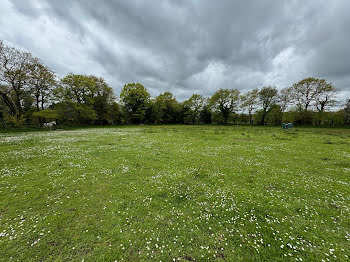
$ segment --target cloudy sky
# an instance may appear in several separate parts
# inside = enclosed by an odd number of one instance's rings
[[[92,74],[104,77],[115,90],[117,96],[125,83],[136,82],[142,83],[153,96],[165,91],[172,91],[179,100],[187,98],[194,92],[208,96],[220,88],[236,88],[244,91],[265,85],[275,85],[280,89],[309,76],[324,78],[342,91],[343,96],[350,94],[350,0],[317,1],[273,0],[218,0],[154,0],[150,1],[126,0],[112,1],[92,0],[76,1],[72,0],[50,1],[0,0],[0,37],[6,44],[30,52],[41,59],[61,77],[70,72],[80,74]]]

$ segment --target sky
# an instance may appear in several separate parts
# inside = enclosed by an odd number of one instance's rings
[[[208,97],[221,88],[236,88],[243,92],[268,85],[274,85],[279,89],[290,86],[306,77],[324,78],[340,90],[340,97],[349,97],[350,90],[350,0],[311,0],[305,1],[287,0],[219,0],[154,0],[150,1],[128,0],[113,1],[93,0],[30,1],[16,0],[0,0],[0,38],[5,44],[29,52],[43,60],[45,64],[62,77],[68,73],[83,74],[91,74],[103,77],[118,96],[125,83],[142,83],[153,97],[168,90],[180,100],[188,99],[194,92]]]

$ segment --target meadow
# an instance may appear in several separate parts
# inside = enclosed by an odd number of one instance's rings
[[[223,126],[197,126],[170,125],[166,126],[133,126],[21,132],[0,132],[0,261],[350,261],[350,130],[333,128],[298,128],[283,130],[279,127]]]

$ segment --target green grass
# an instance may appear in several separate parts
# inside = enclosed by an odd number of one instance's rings
[[[0,261],[41,261],[271,261],[350,261],[350,130],[300,128],[285,130],[275,127],[211,126],[131,126],[112,128],[90,128],[75,130],[32,132],[0,133]]]

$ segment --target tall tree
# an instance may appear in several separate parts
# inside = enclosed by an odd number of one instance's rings
[[[209,105],[210,103],[210,99],[205,97],[203,107],[201,111],[200,112],[200,121],[206,124],[208,124],[212,123],[212,113]]]
[[[79,103],[67,100],[68,101],[63,101],[55,104],[51,107],[55,110],[54,111],[58,113],[60,122],[63,123],[72,123],[76,125],[79,124],[93,124],[94,122],[93,121],[97,118],[96,113],[91,106],[81,103]]]
[[[338,90],[336,88],[335,89],[331,83],[327,83],[324,79],[322,79],[317,87],[316,91],[315,102],[316,107],[319,112],[323,112],[327,107],[332,106],[336,103],[335,97]]]
[[[115,105],[115,98],[113,90],[105,81],[103,78],[90,75],[91,76],[73,74],[69,74],[62,79],[60,87],[55,90],[57,100],[64,104],[65,103],[67,104],[67,108],[72,111],[70,115],[81,119],[65,118],[68,119],[72,119],[73,122],[80,123],[84,123],[91,122],[93,119],[95,124],[106,124],[114,122],[119,122],[112,116],[112,112],[117,112],[120,118],[119,105]],[[57,106],[65,115],[69,115],[67,110],[63,111],[64,107],[62,106]]]
[[[34,63],[30,67],[30,73],[28,83],[31,95],[34,97],[37,111],[44,110],[44,106],[48,103],[53,89],[56,85],[55,74],[40,61],[37,58]]]
[[[297,83],[293,84],[292,89],[293,93],[293,97],[300,112],[306,112],[310,107],[314,102],[315,104],[316,99],[319,94],[324,93],[322,90],[327,90],[329,85],[326,81],[325,79],[318,79],[311,77],[309,77],[302,80]]]
[[[165,92],[156,97],[155,102],[157,113],[157,122],[164,123],[175,123],[177,122],[180,110],[180,106],[173,94],[170,92]]]
[[[93,108],[96,113],[96,119],[95,124],[105,124],[118,122],[120,117],[120,110],[119,105],[115,102],[116,98],[114,94],[113,90],[106,82],[102,77],[90,76],[88,77],[93,81],[94,85],[94,94],[91,96]]]
[[[5,111],[5,107],[7,110],[9,115],[13,117],[15,117],[17,113],[16,104],[15,106],[14,99],[13,101],[11,94],[12,94],[11,90],[12,91],[11,87],[7,85],[0,85],[0,95],[1,101],[4,106],[2,110],[3,111]]]
[[[259,95],[259,91],[258,89],[254,89],[251,91],[249,91],[241,96],[242,106],[243,108],[247,108],[248,109],[249,119],[249,123],[252,124],[253,124],[253,113],[257,106],[258,102]]]
[[[68,100],[74,102],[81,104],[91,105],[93,102],[93,98],[96,94],[96,85],[95,78],[90,76],[78,74],[73,74],[71,73],[61,79],[61,86],[57,89],[56,93],[59,100],[64,101]]]
[[[10,110],[11,115],[15,116],[14,120],[20,125],[23,121],[23,116],[24,110],[23,106],[24,100],[27,96],[28,93],[27,86],[29,78],[31,65],[35,60],[30,53],[21,51],[16,49],[12,47],[5,46],[1,41],[0,43],[0,94],[3,100],[6,104]]]
[[[282,119],[282,111],[281,106],[277,104],[273,104],[269,109],[266,115],[265,122],[272,125],[281,125]]]
[[[147,110],[150,100],[150,95],[147,90],[144,86],[138,83],[129,83],[124,86],[120,95],[121,100],[126,111],[129,115],[133,123],[142,123],[144,122]]]
[[[183,103],[185,119],[187,123],[199,123],[200,121],[200,113],[203,109],[204,105],[204,97],[201,95],[197,94],[193,94],[190,98]]]
[[[264,125],[266,124],[265,117],[266,119],[266,115],[271,106],[275,103],[277,94],[278,92],[275,86],[264,86],[259,92],[259,100],[261,104],[262,109],[262,113],[261,124]]]
[[[210,99],[210,107],[212,111],[216,112],[220,112],[221,115],[225,124],[226,124],[231,113],[235,112],[236,108],[237,109],[240,98],[240,94],[239,90],[235,89],[220,89],[214,93]]]
[[[347,99],[344,110],[344,123],[346,124],[350,124],[350,98],[348,99]]]
[[[278,93],[277,100],[277,104],[279,105],[281,113],[281,119],[283,122],[283,117],[284,113],[292,101],[292,89],[289,87],[288,87],[281,89]]]

